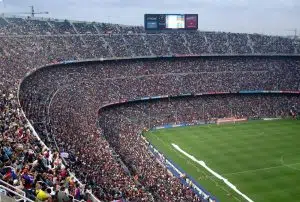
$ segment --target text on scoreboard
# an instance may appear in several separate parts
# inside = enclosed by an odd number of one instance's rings
[[[144,19],[144,25],[146,30],[163,30],[176,29],[197,30],[198,28],[198,14],[145,14]]]

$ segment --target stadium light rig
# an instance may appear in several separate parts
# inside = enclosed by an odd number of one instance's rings
[[[34,18],[36,14],[49,14],[49,13],[48,11],[40,12],[35,12],[34,6],[29,6],[30,8],[30,12],[24,12],[10,13],[2,13],[5,14],[14,14],[12,15],[17,14],[27,14],[25,15],[29,14],[32,18]],[[4,0],[0,0],[0,2],[2,1],[5,6],[5,2]]]

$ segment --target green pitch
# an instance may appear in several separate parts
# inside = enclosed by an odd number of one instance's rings
[[[177,144],[183,150],[199,160],[203,160],[207,166],[230,181],[234,185],[244,194],[256,202],[280,202],[285,201],[296,202],[300,201],[300,121],[288,120],[277,120],[275,121],[255,121],[244,123],[224,125],[207,125],[165,129],[148,132],[145,136],[154,146],[183,169],[188,174],[196,180],[209,192],[223,202],[246,201],[245,199],[236,193],[223,182],[210,174],[206,169],[174,149],[171,143]]]

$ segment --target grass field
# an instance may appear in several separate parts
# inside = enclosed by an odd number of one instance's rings
[[[288,120],[277,120],[275,121],[254,121],[245,123],[222,125],[207,125],[165,129],[148,132],[145,136],[155,147],[178,165],[188,174],[198,181],[205,189],[222,202],[246,201],[244,198],[236,193],[224,183],[209,173],[207,170],[178,151],[170,144],[174,143],[183,150],[199,160],[203,160],[207,166],[230,181],[234,185],[244,194],[256,202],[265,202],[300,201],[300,121]]]

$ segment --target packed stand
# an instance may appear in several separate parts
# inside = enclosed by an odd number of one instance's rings
[[[270,117],[277,118],[291,118],[291,109],[296,112],[299,111],[300,105],[300,96],[296,94],[223,94],[214,95],[182,96],[169,98],[139,101],[132,103],[126,103],[118,106],[112,105],[107,106],[100,109],[99,123],[102,127],[107,138],[116,138],[116,131],[118,131],[120,127],[138,127],[134,134],[136,134],[144,128],[152,129],[151,128],[168,124],[192,123],[213,121],[219,119],[230,117],[253,119],[270,118]],[[106,134],[105,129],[114,132],[114,134]],[[118,127],[110,127],[117,123]]]
[[[182,196],[187,201],[198,201],[189,191],[182,193],[185,188],[174,179],[174,187],[163,184],[158,190],[153,184],[158,183],[157,178],[150,179],[154,174],[147,170],[136,170],[131,167],[131,162],[140,161],[133,156],[125,157],[125,150],[117,140],[105,139],[97,134],[104,134],[101,130],[97,132],[96,123],[98,108],[104,104],[118,102],[150,96],[165,95],[176,95],[188,93],[194,94],[209,92],[237,92],[243,90],[299,90],[299,72],[300,62],[299,58],[279,57],[264,58],[260,57],[229,57],[225,58],[198,58],[142,59],[103,62],[99,62],[43,68],[27,78],[22,84],[20,95],[22,106],[31,121],[34,125],[41,120],[47,120],[43,125],[35,127],[41,131],[46,127],[52,138],[57,140],[59,149],[70,154],[76,161],[72,160],[71,167],[76,171],[76,175],[85,183],[93,179],[93,183],[99,185],[96,192],[101,199],[108,200],[112,195],[108,194],[113,187],[106,187],[113,183],[110,179],[118,182],[118,193],[126,198],[130,198],[132,193],[136,197],[147,196],[151,193],[153,197],[159,200],[181,201]],[[100,174],[101,178],[93,176],[97,168],[107,171]],[[158,119],[151,122],[154,126],[168,121]],[[140,195],[129,190],[137,185]],[[212,110],[209,116],[213,116],[220,110]],[[167,194],[175,191],[181,193],[177,196]],[[218,105],[217,101],[211,101],[211,105],[208,109],[212,108],[213,104]],[[192,109],[185,112],[187,117],[192,113]],[[111,166],[116,168],[114,173],[110,172]],[[82,144],[84,144],[88,150],[82,150]],[[98,156],[106,156],[105,161]],[[103,145],[104,149],[99,149],[99,145]],[[185,120],[178,116],[178,121]],[[124,177],[129,182],[123,183]],[[165,178],[171,181],[170,175]],[[83,172],[86,168],[91,172]],[[267,103],[272,101],[270,96]],[[123,165],[124,162],[125,168],[116,164]],[[105,121],[109,124],[110,118]],[[119,173],[116,179],[114,174]],[[131,184],[128,190],[126,185]],[[123,138],[128,140],[131,136]],[[135,130],[131,135],[136,135]],[[114,146],[109,148],[109,143]],[[235,97],[229,97],[234,101]],[[137,116],[135,120],[140,120]],[[87,155],[77,155],[83,153]]]
[[[0,166],[0,175],[1,179],[0,184],[6,186],[9,184],[15,188],[13,190],[22,195],[24,192],[26,197],[34,201],[68,201],[74,199],[87,201],[89,199],[85,189],[69,174],[69,168],[63,165],[59,154],[56,150],[51,151],[44,145],[40,141],[37,137],[33,135],[31,130],[21,113],[21,110],[14,96],[14,92],[10,91],[1,91],[0,120],[1,147]],[[2,190],[9,196],[20,200],[19,196],[8,191]]]
[[[127,168],[117,156],[104,138],[96,136],[102,131],[96,131],[97,108],[105,103],[122,101],[139,97],[146,96],[214,91],[267,89],[265,90],[299,90],[299,60],[291,58],[262,58],[239,58],[233,59],[198,59],[184,58],[180,61],[171,62],[167,60],[145,62],[141,61],[124,62],[114,62],[101,66],[95,65],[89,71],[85,68],[58,68],[61,75],[57,75],[45,68],[46,77],[34,79],[23,88],[21,103],[27,116],[32,122],[45,142],[54,149],[58,143],[59,150],[79,155],[80,150],[79,146],[83,139],[79,138],[81,133],[87,137],[88,155],[79,160],[75,158],[68,162],[86,184],[105,200],[111,200],[125,198],[131,201],[151,201],[153,197],[159,200],[163,200],[156,191],[151,191],[130,173]],[[142,27],[136,27],[102,23],[84,25],[65,20],[19,18],[10,18],[0,17],[0,75],[2,79],[0,83],[1,92],[6,92],[4,97],[11,96],[9,105],[13,111],[18,111],[18,105],[16,100],[18,84],[27,72],[44,65],[63,61],[93,58],[175,55],[214,54],[249,54],[249,48],[252,54],[300,54],[300,45],[291,40],[280,37],[270,37],[236,34],[233,40],[230,33],[185,32],[175,33],[145,33]],[[39,158],[39,154],[44,155],[44,150],[34,141],[29,141],[24,145],[25,151],[29,147],[33,148],[35,158]],[[104,170],[101,178],[93,167],[95,162]],[[12,123],[16,121],[8,119],[12,114],[6,111],[0,116],[5,117],[5,122]],[[21,127],[28,129],[25,122],[16,129],[12,129],[11,133]],[[178,195],[178,201],[184,195],[191,197],[187,190],[185,194]],[[107,160],[107,167],[99,155],[105,156]],[[77,144],[71,148],[67,144],[71,145],[78,137]],[[30,190],[27,197],[37,197]],[[5,106],[7,101],[3,99],[0,106]],[[17,148],[13,142],[11,146],[13,151]],[[116,167],[117,172],[107,172]],[[46,172],[52,172],[47,170],[37,174],[42,175]],[[263,46],[256,45],[265,40]],[[165,194],[164,199],[173,197]],[[103,145],[103,149],[99,150],[99,145]],[[88,151],[95,151],[96,156]],[[85,170],[90,171],[90,175],[86,174]],[[165,190],[174,189],[168,186]],[[8,159],[4,156],[5,164]],[[18,115],[18,119],[25,119]],[[71,112],[66,112],[66,107]],[[4,133],[8,130],[5,126]],[[61,140],[56,143],[56,138]]]
[[[268,54],[299,54],[300,44],[295,40],[283,37],[268,36],[255,34],[223,33],[225,32],[202,32],[198,31],[182,32],[158,32],[146,33],[143,27],[133,26],[127,26],[115,24],[90,22],[74,22],[66,20],[19,18],[6,18],[2,17],[0,20],[0,37],[12,37],[17,41],[23,37],[21,44],[26,40],[25,43],[33,42],[36,36],[42,37],[53,42],[63,39],[63,43],[56,43],[56,45],[61,44],[76,53],[78,52],[79,59],[101,57],[100,55],[93,55],[84,52],[95,51],[93,44],[88,42],[92,34],[95,44],[102,44],[111,49],[110,55],[103,55],[102,57],[122,57],[145,56],[182,55],[213,55],[250,54],[256,54],[263,55]],[[71,60],[75,58],[61,54],[62,59]],[[69,40],[69,38],[76,36],[79,42]],[[39,47],[46,47],[41,43]],[[41,42],[36,42],[37,46]]]
[[[152,190],[159,192],[162,197],[167,197],[165,201],[179,201],[180,195],[184,193],[184,197],[193,196],[181,191],[183,190],[187,191],[178,181],[178,179],[169,174],[150,151],[149,146],[142,136],[138,135],[146,129],[150,129],[156,126],[162,126],[166,124],[177,124],[181,123],[192,124],[210,122],[215,119],[228,117],[245,118],[282,117],[289,117],[291,108],[300,108],[300,95],[232,95],[228,95],[209,95],[194,97],[193,96],[177,98],[166,98],[162,100],[146,100],[133,103],[128,103],[117,106],[110,106],[100,109],[100,115],[99,124],[106,138],[129,167],[132,172],[138,175],[138,179]],[[172,189],[173,198],[169,198],[168,194]],[[187,198],[183,201],[193,200]]]

